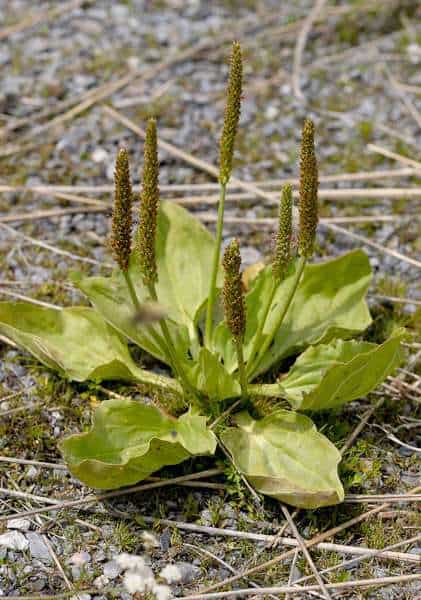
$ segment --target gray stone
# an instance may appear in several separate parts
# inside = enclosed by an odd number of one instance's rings
[[[201,568],[197,567],[190,563],[182,562],[178,562],[173,565],[179,569],[181,575],[181,579],[179,583],[186,584],[192,582],[200,577],[201,573]]]
[[[121,574],[122,570],[118,563],[116,561],[112,560],[104,564],[103,569],[103,575],[110,579],[113,579],[117,577]]]
[[[26,474],[26,475],[28,478],[33,479],[38,476],[38,471],[32,464],[27,471]]]
[[[22,551],[28,548],[29,543],[27,539],[23,534],[18,531],[13,530],[7,533],[0,535],[0,546],[11,550]]]
[[[109,581],[110,581],[109,578],[104,575],[99,575],[93,582],[94,586],[100,589],[108,585]]]
[[[85,565],[91,561],[91,556],[88,552],[84,551],[79,552],[75,553],[70,557],[69,562],[72,564],[77,567],[81,567]]]
[[[31,524],[29,519],[22,518],[18,518],[16,519],[12,519],[8,521],[7,522],[7,528],[10,529],[16,530],[27,531],[30,529]]]
[[[29,550],[32,557],[36,558],[45,563],[52,563],[52,558],[47,546],[44,541],[41,535],[35,532],[31,532],[26,535],[29,542]]]
[[[40,591],[44,589],[46,585],[47,581],[43,578],[41,577],[37,577],[33,582],[32,580],[30,584],[32,591]]]

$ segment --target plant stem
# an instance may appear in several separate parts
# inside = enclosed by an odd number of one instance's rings
[[[149,371],[143,369],[139,369],[138,374],[136,378],[136,383],[144,384],[149,385],[154,388],[157,388],[165,392],[169,392],[177,394],[183,396],[183,390],[178,381],[170,377],[159,375]]]
[[[266,338],[258,353],[257,357],[250,369],[250,381],[254,377],[262,359],[271,345],[275,336],[282,324],[294,297],[300,281],[306,262],[306,257],[300,257],[298,261],[291,289],[285,300],[284,304],[280,310],[278,318],[276,321],[275,325],[270,333]]]
[[[141,313],[141,306],[136,293],[133,283],[129,274],[128,270],[126,271],[122,271],[127,285],[132,302],[137,313]],[[154,327],[149,326],[150,333],[158,347],[163,351],[166,356],[168,354],[166,350],[164,341],[160,335],[152,328]]]
[[[128,270],[122,271],[129,291],[130,296],[136,311],[139,313],[141,312],[141,307],[134,287],[130,276]]]
[[[169,330],[167,324],[164,319],[160,321],[160,325],[163,336],[165,340],[167,353],[170,357],[171,365],[175,373],[177,374],[186,390],[192,391],[192,388],[187,379],[184,373],[183,369],[178,360],[175,348],[173,344]],[[151,299],[156,302],[158,300],[155,286],[154,282],[148,285],[148,289]]]
[[[247,397],[247,381],[245,365],[244,361],[243,348],[242,340],[236,339],[235,342],[237,355],[239,376],[240,383],[242,395],[243,398]]]
[[[266,305],[264,309],[262,317],[260,321],[255,335],[254,340],[250,354],[248,358],[248,363],[247,374],[249,375],[251,372],[251,367],[255,356],[261,344],[262,335],[267,318],[269,312],[276,292],[278,280],[272,279],[270,292],[268,296]]]
[[[284,394],[281,388],[277,382],[272,384],[248,384],[248,392],[250,396],[257,396],[257,397],[261,396],[271,398],[277,397],[279,398],[286,399]]]
[[[224,214],[226,187],[227,184],[220,183],[220,196],[219,200],[217,225],[216,238],[211,277],[210,284],[207,307],[205,334],[205,344],[209,347],[211,339],[212,331],[213,313],[216,296],[216,285],[219,266],[221,248]]]

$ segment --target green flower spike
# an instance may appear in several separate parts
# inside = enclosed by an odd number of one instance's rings
[[[158,183],[159,169],[157,147],[157,128],[155,119],[149,119],[147,124],[144,151],[144,160],[139,225],[137,233],[137,248],[139,256],[142,278],[145,285],[149,286],[156,283],[157,279],[157,271],[155,245],[157,222],[157,215],[159,200],[159,188]]]
[[[318,221],[318,170],[314,142],[314,124],[310,119],[306,119],[303,125],[300,161],[299,208],[300,227],[299,234],[299,251],[300,255],[308,259],[312,256],[314,250],[314,246]]]
[[[226,323],[234,339],[242,342],[244,337],[246,322],[246,316],[242,282],[240,269],[241,265],[241,259],[238,242],[235,238],[225,250],[223,260],[223,267],[225,271],[223,294],[224,310]]]
[[[121,148],[118,153],[115,168],[115,194],[112,218],[112,227],[110,240],[110,244],[114,260],[123,272],[127,272],[131,250],[132,212],[132,189],[127,149]]]
[[[292,195],[292,189],[290,184],[286,184],[282,190],[279,209],[279,226],[276,238],[276,242],[275,253],[272,267],[275,279],[280,282],[283,278],[291,260],[292,217],[293,200]]]
[[[207,346],[211,345],[214,306],[217,292],[217,278],[220,259],[224,214],[226,187],[231,175],[235,139],[239,121],[241,104],[242,82],[242,61],[241,48],[239,42],[234,42],[232,48],[231,61],[223,128],[220,141],[220,168],[219,172],[220,194],[216,232],[216,241],[209,290],[205,330],[205,342]]]
[[[243,351],[243,343],[246,326],[246,311],[240,267],[241,267],[241,259],[238,241],[234,239],[228,246],[225,251],[222,263],[225,273],[223,292],[223,298],[225,318],[227,325],[233,337],[235,343],[238,362],[239,379],[243,398],[247,396],[247,381]]]
[[[242,87],[242,58],[241,47],[238,42],[234,42],[232,48],[229,79],[223,129],[220,142],[220,182],[224,185],[227,183],[231,176],[234,146],[240,115]]]

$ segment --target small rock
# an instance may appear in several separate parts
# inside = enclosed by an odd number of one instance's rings
[[[31,581],[31,587],[32,591],[40,591],[44,589],[46,585],[46,579],[39,577],[37,577],[37,579],[33,581]]]
[[[201,513],[200,517],[201,523],[205,526],[211,526],[213,523],[213,521],[211,513],[209,509],[205,509],[201,511]]]
[[[185,584],[193,582],[195,579],[199,578],[201,574],[201,569],[189,563],[183,562],[179,562],[174,565],[178,570],[181,576],[180,583]]]
[[[291,574],[291,583],[293,583],[298,580],[301,579],[302,575],[301,571],[297,568],[299,567],[294,566],[294,567]]]
[[[30,525],[31,525],[29,520],[24,518],[18,518],[16,519],[12,519],[8,521],[7,522],[7,528],[10,529],[16,530],[27,531],[30,529]]]
[[[275,119],[278,116],[279,112],[278,107],[274,105],[270,105],[266,108],[265,113],[265,117],[269,120]]]
[[[30,466],[26,473],[26,476],[31,479],[35,479],[36,478],[38,474],[38,470],[32,465],[33,466]]]
[[[108,152],[104,149],[99,147],[94,150],[91,156],[92,160],[96,163],[100,163],[104,162],[108,160],[109,156]]]
[[[169,550],[171,543],[171,532],[169,528],[168,528],[163,531],[163,532],[160,537],[160,540],[161,550],[165,552]]]
[[[122,571],[122,569],[116,561],[112,560],[104,564],[103,571],[104,576],[110,579],[114,579],[120,575]]]
[[[78,552],[72,555],[69,560],[70,563],[77,567],[81,567],[86,564],[90,562],[91,558],[91,556],[88,552],[84,551],[80,552]]]
[[[43,562],[50,563],[52,562],[52,558],[48,549],[48,548],[40,534],[33,532],[27,534],[27,538],[29,542],[29,551],[32,557],[38,559]]]
[[[25,536],[21,533],[17,531],[12,531],[9,533],[5,533],[0,536],[0,547],[4,547],[8,549],[18,551],[22,551],[28,548],[29,543]]]
[[[110,580],[104,575],[99,575],[93,582],[94,586],[98,588],[102,588],[108,585],[108,584]]]
[[[147,531],[142,531],[141,536],[142,542],[144,547],[146,551],[151,551],[155,548],[161,547],[159,541],[156,536],[152,533]]]

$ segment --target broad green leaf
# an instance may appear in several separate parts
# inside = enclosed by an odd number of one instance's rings
[[[189,377],[190,381],[194,387],[207,396],[212,399],[221,401],[225,399],[237,396],[241,394],[241,388],[239,382],[235,379],[233,375],[228,373],[220,361],[218,356],[212,353],[206,348],[202,347],[199,352],[196,362],[189,372]]]
[[[336,407],[366,395],[377,387],[403,360],[403,354],[401,343],[405,336],[404,330],[400,329],[385,342],[380,345],[364,342],[337,340],[327,345],[323,344],[308,348],[297,360],[285,379],[281,381],[282,396],[286,398],[296,410],[321,410]]]
[[[178,353],[181,358],[186,358],[189,346],[194,353],[198,345],[195,323],[200,310],[207,299],[212,261],[214,242],[212,236],[201,223],[181,207],[173,203],[162,203],[158,216],[156,247],[158,270],[157,292],[159,303],[167,310],[169,318],[167,322]],[[133,327],[133,308],[124,277],[117,269],[111,277],[91,277],[80,280],[77,284],[105,319],[124,335],[159,359],[166,362],[166,358],[151,331],[161,332],[158,324],[147,327]],[[135,252],[131,258],[129,271],[140,301],[149,299],[149,295],[142,283]]]
[[[177,464],[193,456],[213,454],[216,448],[216,437],[206,426],[206,417],[197,415],[189,411],[177,419],[163,414],[154,405],[147,406],[133,400],[119,399],[105,401],[101,403],[94,413],[92,429],[88,432],[73,435],[64,440],[60,445],[63,456],[72,474],[88,486],[101,489],[113,489],[133,484],[143,479],[164,466]]]
[[[225,430],[221,437],[224,444],[228,449],[236,466],[247,478],[257,491],[297,507],[306,508],[315,508],[336,504],[342,501],[344,497],[343,489],[337,473],[337,466],[341,458],[340,453],[326,437],[317,431],[315,425],[307,416],[284,410],[280,410],[263,419],[256,421],[246,412],[239,413],[234,419],[238,427]]]
[[[371,280],[371,271],[368,259],[364,252],[357,250],[332,260],[306,266],[295,296],[282,325],[261,364],[257,374],[264,372],[280,360],[311,345],[329,341],[335,338],[346,338],[365,330],[372,321],[364,298]],[[250,292],[246,297],[247,311],[247,324],[244,353],[247,362],[258,323],[261,319],[266,298],[270,291],[272,280],[272,271],[269,265],[254,279]],[[225,324],[221,322],[215,331],[214,346],[223,358],[225,367],[231,372],[237,367],[235,349]],[[276,316],[276,312],[291,289],[295,267],[293,265],[284,281],[278,287],[264,330],[263,335],[269,332]]]
[[[159,324],[155,323],[147,325],[135,322],[135,310],[129,295],[125,279],[119,271],[115,271],[111,277],[90,277],[74,282],[86,295],[92,304],[105,320],[124,336],[163,362],[168,362],[168,358],[163,349],[163,345],[158,342],[162,335]],[[167,318],[167,323],[173,341],[180,354],[187,358],[189,339],[186,327],[180,324],[179,326]],[[150,299],[143,288],[137,287],[137,294],[140,302]],[[135,257],[132,255],[131,264],[135,264]]]
[[[74,381],[92,380],[96,381],[116,379],[154,384],[173,380],[164,378],[139,368],[132,359],[126,344],[115,330],[107,324],[97,312],[88,307],[76,307],[57,310],[23,302],[12,303],[4,302],[0,304],[0,331],[22,348],[29,352],[45,365]]]
[[[130,355],[126,344],[122,342],[117,332],[107,325],[100,315],[90,308],[78,307],[55,310],[24,302],[12,303],[0,303],[0,331],[19,346],[28,351],[47,366],[76,381],[111,379],[135,380],[139,370]]]

